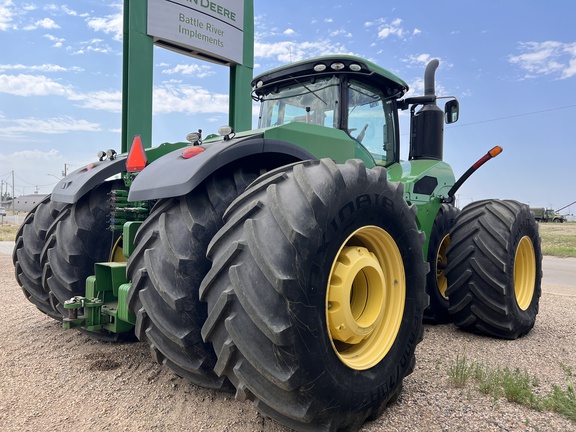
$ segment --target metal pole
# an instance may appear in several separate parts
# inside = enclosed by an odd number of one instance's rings
[[[15,179],[14,171],[12,171],[12,212],[14,216],[14,205],[15,201],[14,184],[14,177]]]

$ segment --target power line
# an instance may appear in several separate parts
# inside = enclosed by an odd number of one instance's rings
[[[36,183],[31,183],[23,179],[22,178],[15,174],[15,177],[20,180],[20,181],[25,183],[30,186],[35,186],[42,187],[54,185],[56,183],[52,183],[44,184],[40,185]]]
[[[542,110],[531,112],[507,116],[491,119],[461,124],[456,124],[451,126],[450,128],[460,127],[472,125],[480,124],[509,119],[527,116],[544,113],[559,110],[567,109],[576,107],[576,104]]]

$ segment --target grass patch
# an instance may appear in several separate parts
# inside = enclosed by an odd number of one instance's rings
[[[506,367],[489,368],[474,361],[469,361],[464,352],[463,356],[458,353],[455,360],[449,367],[448,373],[451,384],[458,388],[464,388],[471,382],[479,392],[489,395],[495,399],[505,398],[509,402],[525,406],[538,411],[547,410],[556,412],[575,422],[576,422],[576,394],[573,381],[574,376],[570,368],[562,366],[566,374],[565,388],[554,384],[551,393],[543,396],[535,393],[534,389],[539,386],[539,379],[535,376],[531,375],[525,370],[516,369],[512,370]]]
[[[542,251],[543,255],[563,257],[576,257],[576,223],[571,222],[567,223],[539,223],[542,242]]]
[[[2,224],[0,224],[0,241],[11,241],[13,242],[15,240],[16,234],[20,226],[19,224],[16,224],[5,222]]]

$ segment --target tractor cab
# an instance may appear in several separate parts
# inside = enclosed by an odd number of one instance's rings
[[[408,90],[406,83],[380,67],[361,59],[350,56],[326,56],[297,63],[291,66],[273,70],[257,77],[252,81],[253,89],[252,95],[254,100],[261,102],[259,128],[267,128],[297,122],[318,125],[342,130],[351,138],[365,147],[372,155],[378,164],[388,165],[398,160],[398,136],[396,100]]]

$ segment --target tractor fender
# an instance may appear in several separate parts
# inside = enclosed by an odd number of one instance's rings
[[[264,154],[288,156],[293,161],[301,160],[316,159],[311,153],[300,147],[285,141],[274,139],[267,139],[260,135],[204,144],[202,146],[205,150],[191,158],[182,158],[182,151],[171,152],[153,162],[138,174],[131,186],[128,197],[128,201],[141,201],[181,196],[190,192],[215,171],[239,159],[260,156]],[[272,161],[266,161],[272,166]]]
[[[112,176],[125,171],[126,167],[126,155],[119,155],[113,160],[108,160],[93,162],[71,173],[64,178],[54,187],[51,197],[52,201],[72,204],[76,202],[86,193]]]

